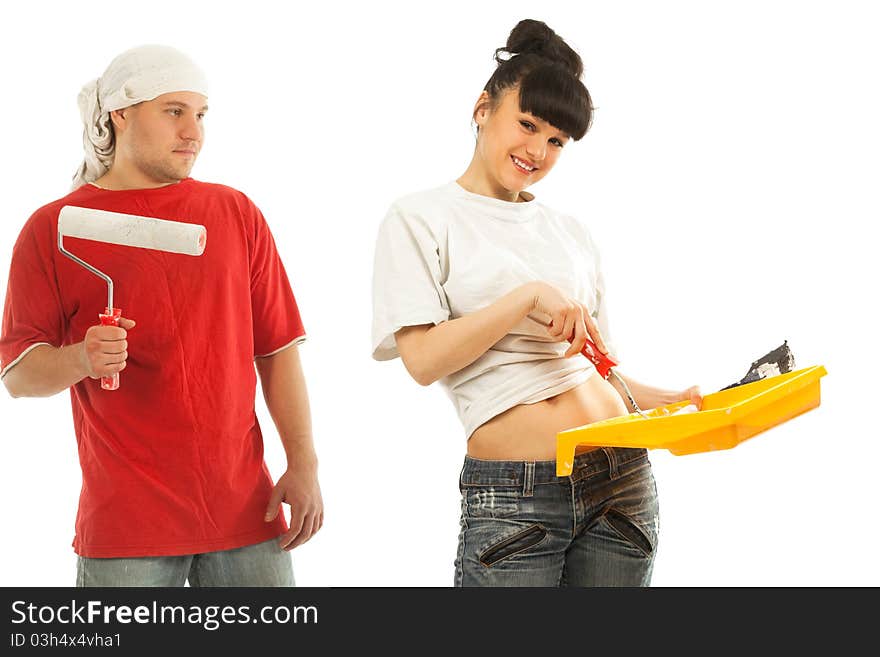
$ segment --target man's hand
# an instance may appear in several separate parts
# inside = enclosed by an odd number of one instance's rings
[[[81,345],[81,362],[88,376],[94,379],[111,376],[125,368],[128,352],[127,331],[135,326],[135,321],[125,318],[119,318],[119,327],[96,325],[89,328]]]
[[[290,505],[290,529],[278,539],[280,547],[288,551],[308,541],[323,525],[323,503],[317,477],[317,468],[313,466],[294,466],[287,469],[273,489],[264,519],[267,523],[274,520],[279,512],[282,501]]]

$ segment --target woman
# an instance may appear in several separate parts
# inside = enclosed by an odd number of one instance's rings
[[[524,19],[511,32],[506,47],[496,50],[497,67],[475,105],[476,144],[470,166],[455,182],[396,200],[380,227],[375,256],[374,282],[373,357],[382,361],[400,355],[409,373],[422,386],[440,380],[454,402],[469,440],[460,480],[462,512],[455,578],[455,586],[648,586],[659,532],[656,488],[645,449],[579,447],[571,477],[555,476],[556,435],[559,431],[628,413],[623,392],[598,375],[593,364],[579,353],[588,338],[607,354],[608,320],[597,248],[582,224],[537,202],[525,189],[549,174],[567,143],[583,138],[591,122],[591,99],[581,80],[582,59],[543,22]],[[639,407],[649,408],[686,399],[701,404],[698,387],[679,392],[649,387],[621,375]]]

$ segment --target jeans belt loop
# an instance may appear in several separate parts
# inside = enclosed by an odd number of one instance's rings
[[[613,480],[619,477],[619,466],[618,457],[613,447],[603,447],[601,448],[608,460],[609,466],[609,479]]]
[[[524,470],[523,497],[532,497],[534,488],[535,462],[533,461],[526,461]]]

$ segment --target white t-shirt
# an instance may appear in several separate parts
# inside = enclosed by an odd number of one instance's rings
[[[372,342],[374,360],[391,360],[399,355],[393,333],[406,326],[440,323],[479,311],[522,284],[534,281],[548,282],[589,307],[612,354],[618,356],[610,340],[603,281],[597,248],[582,223],[533,201],[509,202],[475,194],[453,182],[438,188],[409,195],[394,201],[379,229],[374,261]],[[551,317],[533,312],[473,363],[440,380],[453,402],[468,437],[482,424],[515,405],[534,403],[554,396],[585,382],[597,370],[583,355],[563,358],[569,343],[554,341],[546,331]]]

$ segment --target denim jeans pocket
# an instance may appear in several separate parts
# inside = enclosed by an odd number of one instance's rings
[[[655,552],[657,536],[651,525],[645,525],[634,518],[616,509],[612,508],[605,513],[602,519],[619,537],[649,557]]]
[[[521,492],[518,488],[495,486],[484,486],[482,487],[465,487],[462,492],[465,499],[465,516],[472,518],[504,518],[516,515],[519,510],[519,503]]]
[[[656,487],[651,467],[647,464],[631,471],[619,479],[607,483],[605,487],[607,496],[605,510],[600,519],[603,524],[621,539],[649,558],[656,550],[659,531],[659,508]]]
[[[548,535],[547,529],[538,524],[534,524],[511,535],[507,535],[497,540],[479,553],[479,560],[484,566],[491,567],[506,559],[536,546],[546,539]]]

